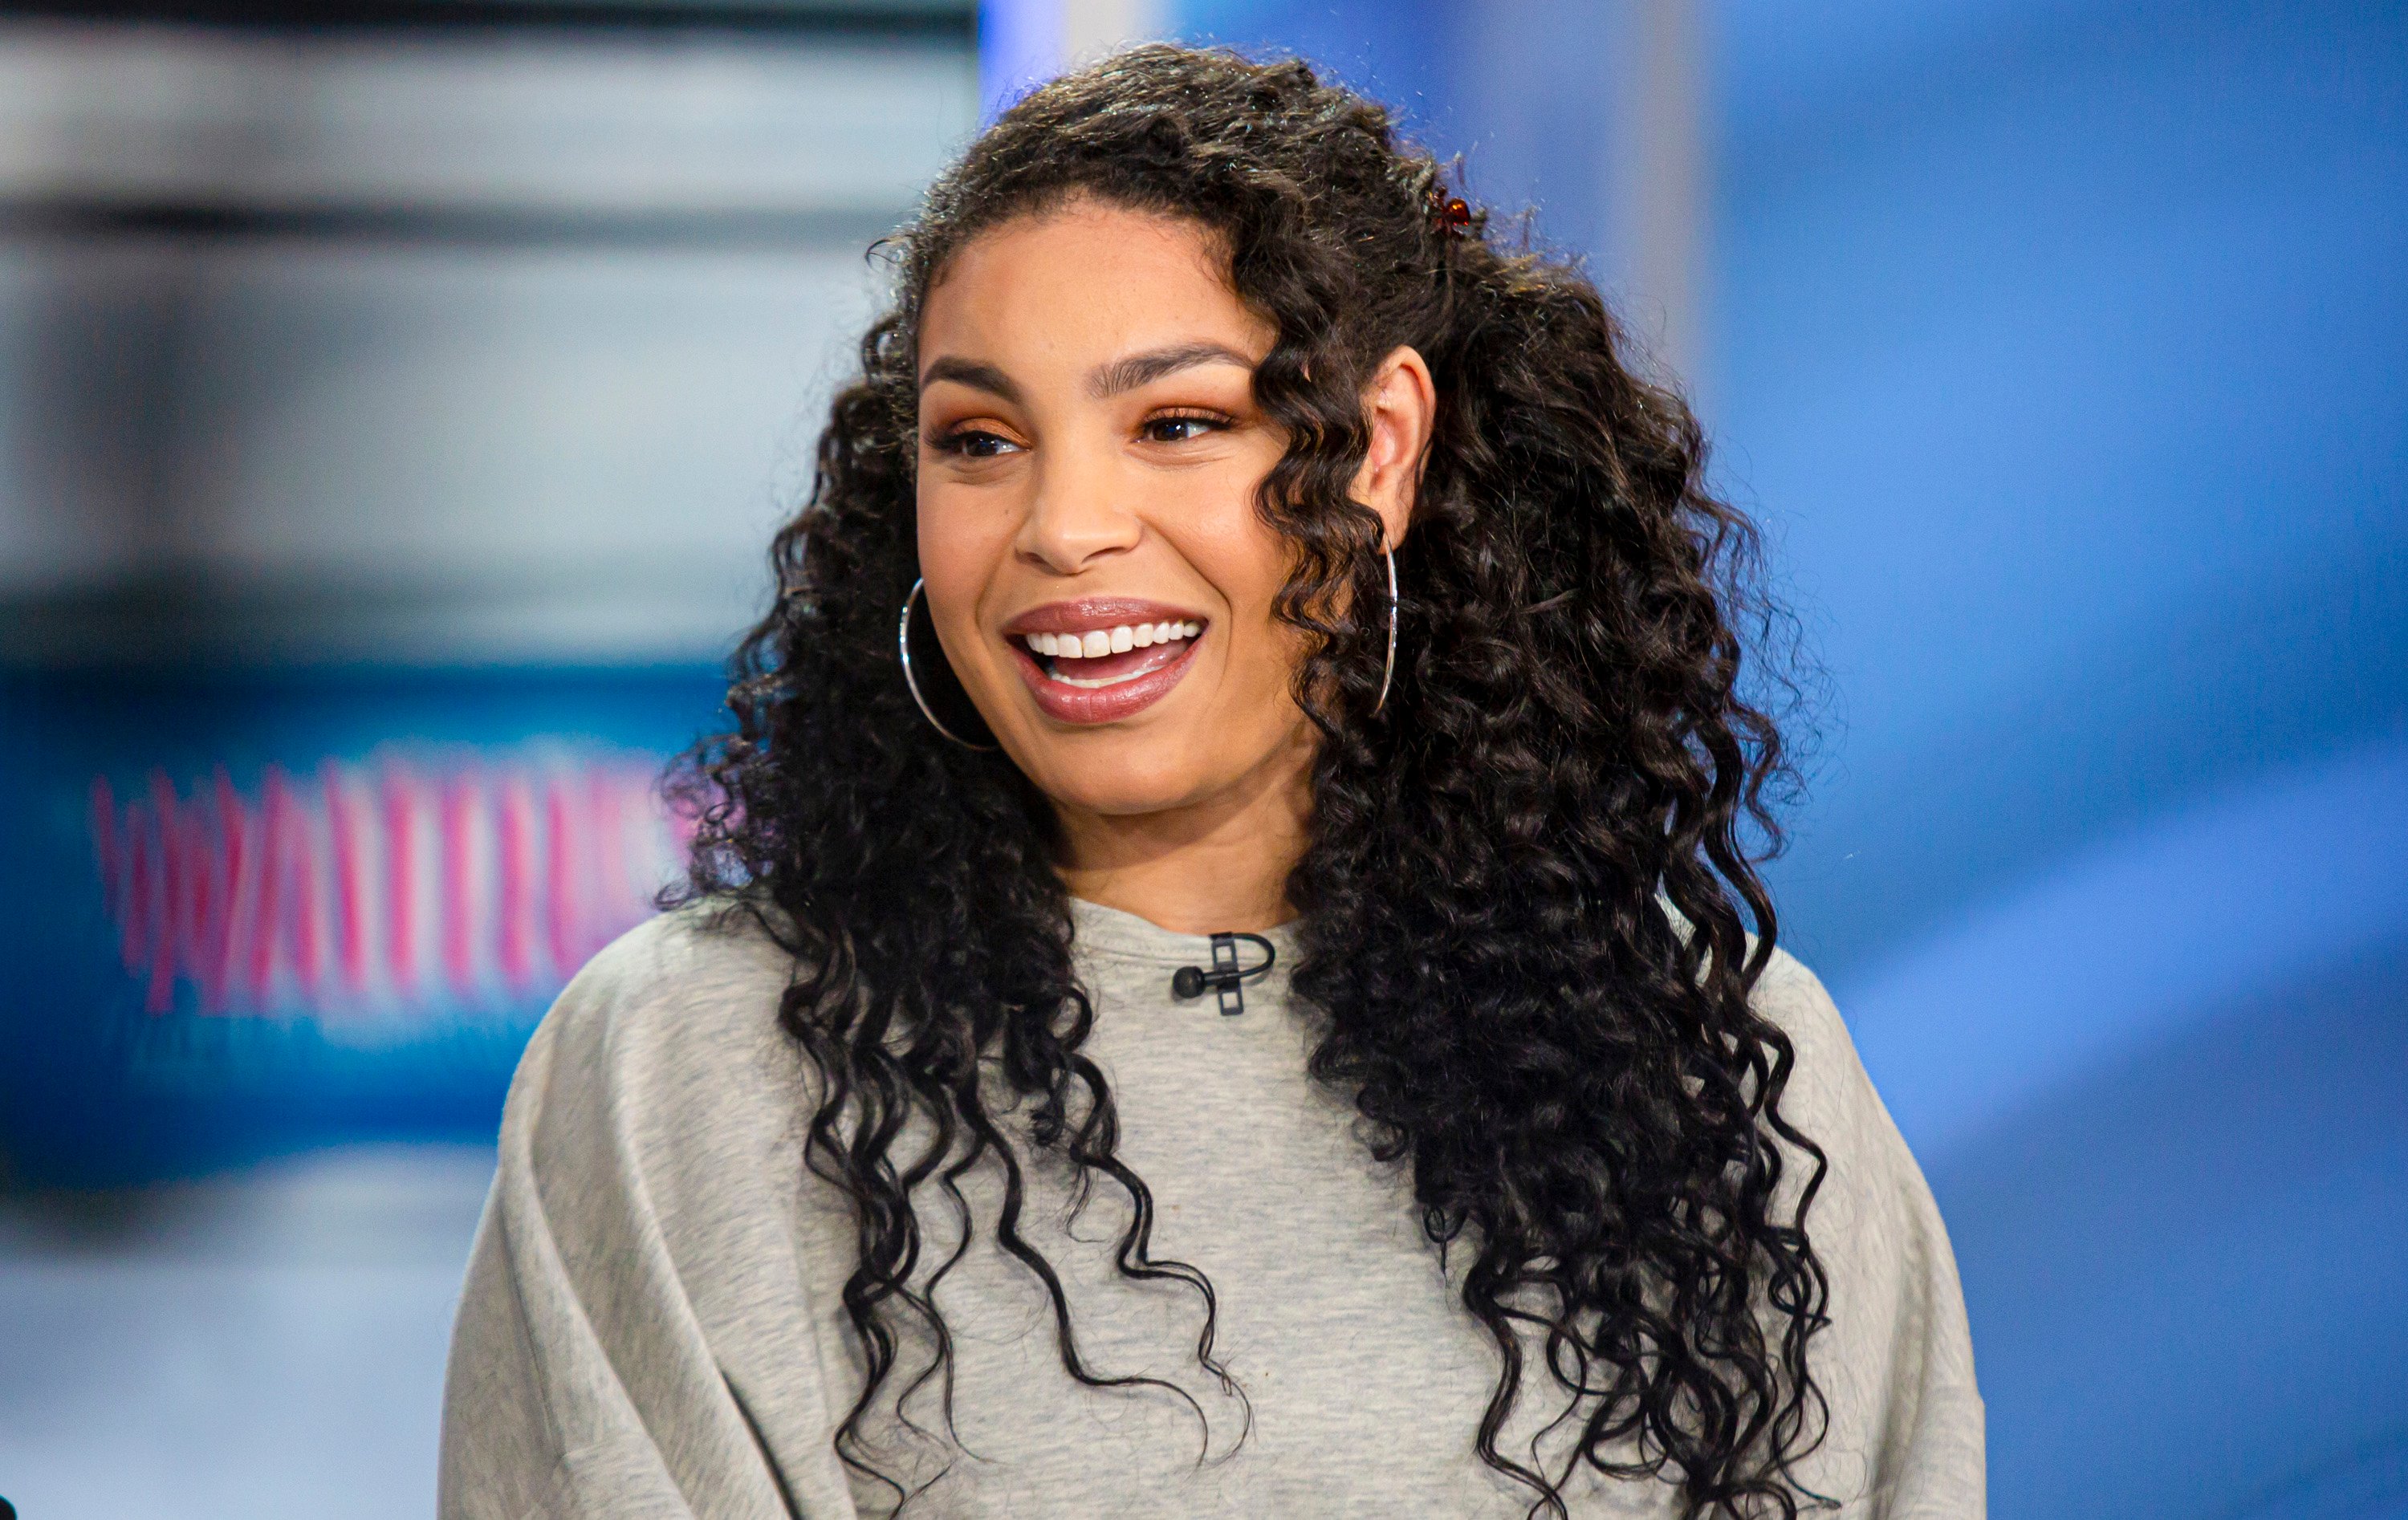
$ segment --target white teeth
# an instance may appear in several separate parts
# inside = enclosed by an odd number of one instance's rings
[[[1168,621],[1151,624],[1116,626],[1080,633],[1032,633],[1023,636],[1025,646],[1038,656],[1062,660],[1074,660],[1132,651],[1200,636],[1200,623]],[[1103,681],[1070,681],[1077,685],[1087,686],[1115,683],[1124,677]]]

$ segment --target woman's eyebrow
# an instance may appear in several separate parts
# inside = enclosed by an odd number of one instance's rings
[[[1226,363],[1252,372],[1255,363],[1247,356],[1220,344],[1205,341],[1169,347],[1122,357],[1098,368],[1090,376],[1089,388],[1095,398],[1103,399],[1126,393],[1179,370],[1209,364]]]
[[[924,391],[939,380],[948,380],[993,394],[1008,402],[1017,404],[1021,399],[1020,388],[1002,371],[994,366],[952,356],[943,356],[933,361],[920,378],[920,389]]]

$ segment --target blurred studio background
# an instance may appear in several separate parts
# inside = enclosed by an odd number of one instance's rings
[[[650,788],[661,761],[713,720],[717,663],[762,600],[767,535],[803,484],[817,411],[877,291],[864,251],[996,104],[1069,60],[1149,35],[1301,51],[1389,99],[1492,206],[1536,208],[1541,237],[1584,260],[1703,411],[1726,490],[1767,523],[1776,581],[1830,676],[1810,794],[1776,880],[1790,941],[1828,981],[1953,1228],[1991,1419],[1994,1514],[2377,1520],[2408,1506],[2408,6],[2362,0],[1012,0],[979,9],[962,0],[4,0],[0,53],[0,1489],[29,1520],[427,1514],[448,1322],[516,1051],[568,970],[642,913],[680,847]]]

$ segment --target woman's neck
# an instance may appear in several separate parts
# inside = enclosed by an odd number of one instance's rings
[[[1107,815],[1057,808],[1065,841],[1058,869],[1074,896],[1135,914],[1163,928],[1183,933],[1261,932],[1297,916],[1286,896],[1287,879],[1307,843],[1311,812],[1310,750],[1281,755],[1226,793],[1176,809],[1139,815]]]

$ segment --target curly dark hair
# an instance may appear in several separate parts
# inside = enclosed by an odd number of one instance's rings
[[[1774,913],[1753,863],[1778,836],[1765,786],[1784,770],[1776,724],[1741,686],[1754,530],[1705,486],[1703,436],[1683,401],[1625,363],[1626,338],[1594,286],[1570,264],[1510,241],[1448,191],[1441,165],[1399,142],[1385,110],[1297,63],[1148,46],[1061,79],[1025,97],[972,145],[895,242],[896,287],[819,440],[815,489],[772,548],[781,595],[733,661],[733,729],[693,751],[672,780],[699,825],[685,896],[747,906],[798,963],[778,1016],[821,1075],[806,1162],[853,1203],[859,1255],[842,1300],[867,1358],[867,1384],[837,1438],[845,1460],[869,1474],[861,1421],[897,1364],[899,1314],[933,1332],[936,1373],[951,1346],[926,1286],[919,1208],[939,1197],[968,1225],[958,1180],[979,1164],[1003,1169],[997,1239],[1050,1292],[1062,1362],[1083,1384],[1122,1385],[1083,1360],[1061,1282],[1021,1228],[1023,1145],[1058,1155],[1128,1195],[1121,1271],[1186,1283],[1203,1300],[1197,1356],[1214,1373],[1211,1284],[1198,1269],[1151,1255],[1152,1196],[1120,1155],[1114,1094],[1082,1047],[1095,1016],[1071,959],[1071,920],[1048,804],[1005,756],[948,743],[916,711],[897,667],[895,618],[915,577],[916,336],[924,297],[951,257],[981,231],[1079,196],[1197,223],[1224,252],[1233,291],[1277,329],[1254,390],[1288,441],[1257,502],[1295,554],[1276,611],[1307,637],[1295,694],[1319,732],[1310,841],[1287,885],[1303,921],[1294,988],[1321,1026],[1311,1072],[1356,1102],[1374,1154],[1407,1161],[1428,1240],[1472,1255],[1460,1301],[1495,1339],[1502,1369],[1472,1447],[1556,1515],[1578,1465],[1677,1483],[1689,1515],[1796,1514],[1811,1497],[1794,1470],[1825,1423],[1806,1356],[1828,1288],[1803,1226],[1824,1154],[1780,1114],[1794,1050],[1749,997],[1774,947]],[[1389,607],[1377,516],[1347,494],[1369,440],[1361,387],[1398,344],[1418,350],[1436,379],[1437,420],[1403,553],[1394,689],[1379,706]],[[1536,1352],[1580,1423],[1576,1449],[1559,1472],[1498,1449]]]

